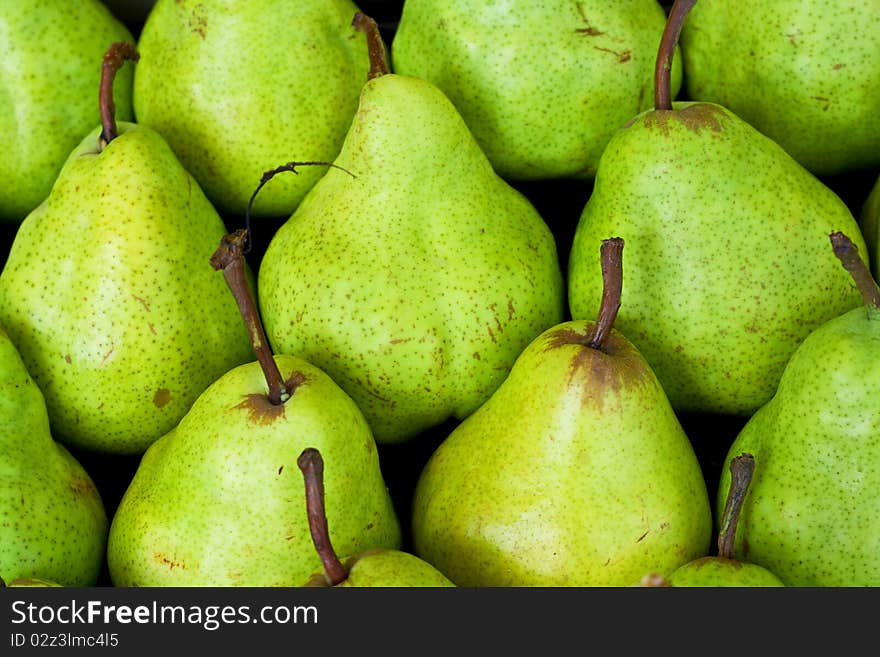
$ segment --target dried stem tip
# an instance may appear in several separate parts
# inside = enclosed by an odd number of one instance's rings
[[[603,282],[603,290],[600,308],[592,335],[587,338],[586,343],[588,347],[601,350],[612,328],[621,304],[623,278],[622,263],[622,253],[624,241],[620,236],[603,240],[600,249],[601,266]]]
[[[354,28],[366,34],[370,64],[370,70],[368,76],[369,80],[390,73],[390,68],[388,62],[386,47],[377,24],[374,19],[361,12],[357,12],[354,17],[352,23]]]
[[[303,450],[298,458],[297,463],[304,477],[306,502],[309,527],[313,543],[322,563],[326,579],[331,586],[335,586],[347,578],[348,573],[336,554],[332,546],[327,523],[323,479],[324,464],[321,454],[317,449],[310,447]]]
[[[857,247],[848,236],[841,232],[837,231],[831,233],[829,237],[835,254],[846,270],[850,273],[866,304],[876,309],[880,309],[880,290],[867,265],[859,256]]]
[[[717,547],[719,556],[730,559],[734,559],[734,548],[736,527],[738,523],[744,499],[751,481],[755,467],[755,460],[752,454],[744,452],[731,460],[730,466],[731,480],[727,498],[721,518]]]
[[[128,42],[114,42],[109,48],[103,57],[99,96],[99,105],[102,128],[102,132],[99,141],[99,150],[103,150],[118,134],[117,126],[115,118],[115,106],[113,98],[113,83],[117,72],[123,65],[126,60],[139,61],[139,54],[134,45]]]

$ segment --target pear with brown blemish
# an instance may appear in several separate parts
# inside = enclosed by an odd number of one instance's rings
[[[104,561],[104,553],[109,523],[100,493],[84,467],[64,446],[53,439],[43,396],[7,335],[0,328],[0,577],[12,586],[28,585],[24,581],[47,580],[66,586],[91,586],[97,583]]]
[[[613,328],[622,286],[622,240],[612,237],[601,244],[605,291],[597,321],[578,320],[562,323],[541,334],[520,355],[506,380],[484,405],[455,428],[428,460],[417,483],[413,501],[413,537],[416,554],[438,568],[459,586],[628,586],[637,584],[646,572],[667,572],[708,552],[712,533],[711,505],[700,465],[690,442],[649,365],[626,337]]]
[[[565,303],[563,279],[552,232],[529,200],[497,175],[450,100],[433,83],[388,71],[384,45],[375,21],[358,12],[354,23],[368,34],[373,69],[361,92],[359,108],[336,160],[274,236],[263,255],[258,275],[259,301],[269,339],[277,351],[299,355],[325,370],[361,407],[379,443],[404,442],[452,418],[463,419],[487,399],[504,378],[517,355],[538,333],[563,320]]]
[[[655,108],[640,114],[615,134],[602,155],[594,188],[575,229],[568,265],[568,304],[573,318],[589,316],[603,291],[595,253],[603,236],[616,233],[627,241],[629,267],[624,304],[616,326],[631,339],[654,369],[676,411],[750,415],[772,397],[786,363],[797,346],[820,324],[861,304],[859,294],[827,248],[827,234],[833,230],[848,232],[866,257],[859,226],[845,202],[776,144],[724,107],[707,102],[670,102],[668,66],[678,34],[694,0],[678,0],[672,7],[656,63]]]
[[[617,128],[650,105],[654,62],[665,19],[664,9],[657,0],[617,0],[613,2],[558,0],[538,2],[485,2],[476,7],[471,0],[406,0],[392,44],[393,71],[432,81],[452,100],[499,175],[512,181],[563,178],[593,179],[601,152]],[[677,92],[681,83],[681,64],[677,57],[673,61],[673,91]]]
[[[373,436],[359,408],[324,372],[301,358],[271,353],[245,273],[245,262],[242,250],[247,231],[237,231],[224,237],[211,260],[213,267],[222,270],[250,333],[257,360],[229,370],[202,393],[176,428],[155,442],[145,454],[112,519],[106,558],[111,579],[116,586],[299,586],[322,565],[311,539],[302,476],[295,461],[305,448],[318,448],[325,458],[326,513],[334,544],[351,554],[374,548],[399,548],[403,536],[389,492],[385,485]]]
[[[141,125],[117,121],[111,93],[116,71],[139,55],[131,44],[119,42],[106,51],[100,94],[101,125],[82,140],[67,160],[47,200],[27,217],[16,234],[0,278],[0,319],[46,399],[53,435],[59,440],[81,450],[136,455],[177,424],[197,396],[224,371],[251,359],[250,345],[235,305],[207,262],[226,229],[220,216],[159,134]]]
[[[325,495],[323,481],[324,465],[320,450],[310,447],[303,450],[297,461],[304,478],[308,521],[313,543],[322,563],[322,570],[312,575],[303,585],[310,587],[454,587],[453,583],[434,567],[411,553],[396,549],[374,548],[352,555],[340,560],[330,539],[325,507]]]

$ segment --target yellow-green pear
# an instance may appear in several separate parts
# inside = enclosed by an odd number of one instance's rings
[[[475,3],[469,0],[408,0],[404,4],[392,44],[392,68],[396,73],[427,79],[443,91],[455,105],[498,174],[511,181],[563,178],[593,178],[602,151],[615,130],[650,104],[655,59],[665,20],[664,8],[655,0],[618,0],[614,2],[555,0]],[[681,84],[681,63],[675,58],[672,73],[675,92]]]
[[[268,244],[258,272],[259,303],[270,341],[278,351],[301,356],[324,370],[359,404],[380,443],[403,442],[451,418],[465,418],[493,393],[522,349],[543,330],[563,320],[564,310],[563,280],[553,234],[531,202],[496,174],[453,105],[437,87],[422,79],[388,72],[385,50],[375,21],[359,13],[354,22],[370,36],[373,73],[361,92],[360,105],[338,157]]]
[[[623,240],[611,237],[602,243],[602,269],[607,285],[597,320],[566,321],[542,333],[520,355],[506,379],[486,403],[461,422],[432,453],[418,479],[413,498],[412,529],[415,554],[429,562],[460,586],[635,586],[648,571],[665,573],[708,552],[712,531],[711,504],[698,458],[649,365],[628,339],[612,327],[621,300]]]
[[[297,462],[304,479],[308,522],[313,543],[322,563],[322,570],[312,575],[303,586],[314,587],[454,587],[453,583],[443,574],[427,562],[408,552],[390,548],[373,548],[340,560],[333,547],[326,516],[323,480],[323,457],[318,449],[310,447],[303,450]]]
[[[142,59],[134,75],[133,102],[137,121],[160,132],[220,212],[243,215],[253,189],[263,172],[277,163],[298,159],[325,161],[335,158],[357,107],[359,92],[369,69],[366,40],[350,26],[357,7],[351,0],[158,0],[148,15],[137,43]],[[309,169],[274,183],[253,205],[254,216],[288,217],[321,175],[321,169]]]
[[[210,262],[222,270],[251,335],[257,360],[228,370],[203,392],[177,426],[147,449],[112,519],[107,550],[108,571],[115,586],[299,586],[322,565],[311,540],[301,473],[296,463],[305,448],[318,448],[325,458],[326,512],[333,542],[350,554],[377,547],[399,548],[403,537],[400,524],[381,471],[377,448],[367,422],[354,402],[321,370],[299,357],[271,353],[247,279],[242,251],[246,230],[225,235]]]
[[[823,176],[880,167],[880,0],[736,0],[699,0],[680,33],[687,98],[721,104],[780,145],[795,159],[815,175]]]
[[[104,553],[109,523],[100,493],[86,469],[64,446],[53,439],[43,396],[7,335],[0,328],[0,576],[11,586],[24,580],[50,580],[64,586],[91,586],[97,583],[104,561]]]
[[[627,240],[629,266],[625,302],[615,325],[634,343],[653,368],[676,411],[749,416],[772,397],[788,358],[815,327],[861,304],[858,292],[827,247],[827,234],[833,230],[846,231],[865,250],[856,220],[841,198],[765,136],[723,106],[706,102],[671,102],[668,65],[681,26],[694,0],[678,1],[673,4],[658,57],[655,108],[640,114],[615,133],[602,155],[594,187],[575,228],[568,264],[568,300],[572,318],[587,318],[603,293],[596,255],[602,238],[615,233]]]
[[[737,557],[768,568],[789,586],[828,587],[880,587],[880,291],[851,237],[836,231],[830,235],[833,251],[864,297],[863,305],[832,319],[815,329],[796,350],[786,367],[774,397],[749,419],[730,447],[726,461],[743,452],[753,453],[757,465],[742,508],[734,548]],[[731,474],[725,470],[720,478],[719,492],[727,487]],[[720,493],[715,505],[723,504]]]
[[[102,57],[112,42],[133,40],[129,30],[100,0],[6,0],[0,3],[0,106],[0,143],[4,144],[0,167],[0,222],[19,223],[48,196],[54,181],[71,152],[99,121],[99,109],[93,98],[101,76]],[[132,120],[132,70],[121,70],[113,91],[119,120]]]
[[[59,441],[84,450],[122,454],[137,454],[176,425],[198,395],[223,372],[252,358],[250,344],[234,303],[208,263],[219,239],[227,232],[223,221],[158,132],[137,124],[116,121],[110,90],[116,70],[138,54],[130,43],[119,42],[107,50],[99,99],[102,121],[69,156],[48,198],[24,220],[15,236],[0,278],[0,319],[45,398],[53,433]]]

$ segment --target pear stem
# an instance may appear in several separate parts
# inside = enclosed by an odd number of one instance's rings
[[[330,539],[326,514],[323,480],[324,463],[321,454],[317,449],[310,447],[303,450],[298,458],[297,463],[304,477],[307,513],[310,532],[314,546],[321,560],[325,572],[325,576],[331,586],[335,586],[348,577],[348,572],[336,554]]]
[[[377,24],[374,19],[361,12],[357,12],[354,17],[352,23],[354,28],[366,34],[367,39],[370,64],[370,70],[368,76],[368,80],[390,73],[390,68],[388,63],[386,47]]]
[[[655,83],[655,110],[672,110],[671,83],[671,72],[674,53],[679,40],[680,34],[685,18],[697,0],[675,0],[670,10],[658,50],[654,73]]]
[[[741,511],[743,502],[752,478],[755,466],[755,458],[749,453],[744,452],[731,460],[729,468],[731,473],[731,481],[724,509],[721,516],[720,529],[717,541],[718,555],[723,558],[734,559],[734,550],[735,534]]]
[[[837,231],[831,233],[829,237],[835,254],[852,277],[866,304],[870,307],[880,310],[880,290],[868,267],[858,255],[858,248],[845,233]]]
[[[326,166],[336,168],[356,178],[351,172],[333,163],[324,161],[303,161],[301,162],[289,162],[270,170],[264,172],[259,183],[253,192],[246,207],[245,218],[245,226],[247,237],[242,253],[245,255],[249,253],[251,249],[251,213],[253,204],[258,194],[261,190],[273,177],[279,173],[287,171],[297,174],[299,173],[296,168],[302,166]]]
[[[602,298],[597,318],[592,334],[586,341],[586,345],[595,349],[602,349],[617,316],[621,303],[623,278],[622,263],[622,252],[625,241],[619,237],[614,237],[602,241],[600,252],[603,287]]]
[[[252,345],[267,382],[269,401],[275,405],[281,404],[291,397],[292,387],[284,382],[267,340],[246,276],[242,246],[246,238],[246,230],[240,229],[223,237],[217,249],[210,259],[211,264],[216,271],[222,269],[225,280],[235,299],[248,330]]]
[[[102,128],[98,146],[100,152],[117,136],[118,132],[115,116],[115,106],[113,98],[113,83],[117,72],[123,65],[126,60],[137,62],[139,58],[139,54],[134,45],[128,42],[114,42],[105,53],[102,62],[102,66],[99,95],[99,104]]]

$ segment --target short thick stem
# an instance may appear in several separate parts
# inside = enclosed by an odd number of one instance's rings
[[[114,42],[103,56],[99,96],[99,104],[102,128],[102,132],[99,141],[99,150],[103,150],[118,134],[115,116],[115,106],[113,98],[113,84],[117,72],[123,65],[126,60],[138,62],[139,54],[133,44],[126,42]]]
[[[830,234],[830,239],[834,253],[852,277],[866,304],[873,309],[880,310],[880,290],[867,265],[859,256],[857,247],[848,236],[841,232],[837,231]]]
[[[357,12],[354,17],[352,23],[353,27],[358,30],[366,34],[370,64],[370,70],[368,76],[370,80],[390,73],[390,68],[388,63],[386,47],[377,24],[374,19],[361,12]]]
[[[717,546],[719,556],[730,559],[734,559],[734,550],[736,529],[740,516],[744,499],[751,481],[755,466],[755,460],[753,455],[744,452],[731,460],[730,466],[731,480],[724,509],[721,516]]]
[[[685,18],[697,0],[675,0],[669,12],[658,50],[654,73],[655,85],[655,110],[672,110],[671,77],[672,64],[676,47]]]
[[[262,369],[268,386],[268,398],[271,403],[277,405],[287,400],[292,392],[283,380],[267,340],[254,298],[248,283],[242,246],[246,238],[246,231],[242,229],[226,235],[222,238],[219,246],[210,259],[211,265],[217,270],[222,270],[226,282],[236,301],[247,328],[255,354]]]
[[[622,253],[624,241],[620,236],[603,240],[600,252],[602,276],[603,280],[603,292],[599,311],[593,331],[586,341],[587,346],[601,350],[612,328],[621,304],[623,276],[622,265]]]
[[[334,551],[329,534],[326,512],[323,478],[324,464],[321,454],[317,449],[309,447],[303,450],[298,459],[297,463],[304,477],[308,523],[313,544],[321,560],[326,578],[331,586],[335,586],[345,580],[348,576],[348,572]]]

